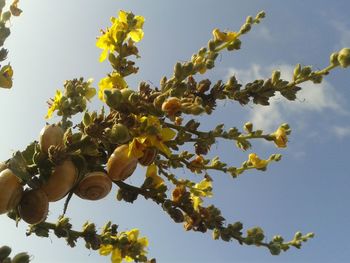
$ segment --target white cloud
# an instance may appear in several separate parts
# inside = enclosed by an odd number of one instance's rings
[[[297,93],[297,100],[293,102],[287,100],[279,94],[270,99],[270,106],[252,105],[250,112],[250,120],[252,121],[256,128],[267,130],[273,130],[283,122],[292,118],[297,118],[301,120],[298,122],[299,128],[306,125],[302,120],[307,112],[321,112],[325,110],[329,110],[334,112],[337,114],[348,114],[341,105],[342,105],[342,100],[332,85],[325,80],[320,84],[316,85],[310,82],[305,83],[301,85],[303,89]],[[287,80],[291,80],[294,66],[285,64],[274,66],[263,67],[254,63],[250,68],[244,70],[232,68],[229,71],[229,75],[235,75],[238,80],[243,83],[246,83],[256,79],[263,79],[268,78],[273,70],[277,69],[281,71],[281,77]]]
[[[343,126],[345,127],[339,126],[335,126],[334,128],[333,126],[333,131],[338,138],[342,138],[350,136],[350,126]]]
[[[257,28],[253,35],[254,38],[259,38],[261,40],[270,41],[274,40],[273,39],[270,29],[267,27],[262,25]]]
[[[334,20],[330,22],[332,23],[331,24],[339,34],[339,43],[335,48],[337,49],[350,46],[350,28],[345,23],[338,21]]]

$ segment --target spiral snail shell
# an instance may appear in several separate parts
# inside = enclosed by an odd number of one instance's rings
[[[0,195],[0,214],[6,213],[8,211],[16,207],[21,199],[23,192],[23,188],[20,180],[10,169],[6,169],[0,172],[0,190],[1,188]]]
[[[47,182],[44,183],[41,188],[46,194],[48,198],[49,202],[53,202],[62,199],[73,187],[78,177],[78,172],[74,164],[71,160],[66,160],[60,165],[55,167],[53,172],[50,176]]]
[[[110,178],[108,177],[106,173],[102,172],[96,172],[98,171],[94,172],[93,172],[86,174],[84,178],[80,181],[75,190],[74,193],[78,196],[83,199],[90,200],[98,200],[103,198],[108,195],[111,190],[112,186],[112,182]]]
[[[158,150],[155,148],[146,148],[143,153],[145,154],[137,160],[141,165],[146,166],[147,166],[151,165],[154,161],[158,153]]]
[[[107,165],[107,171],[108,175],[112,181],[120,181],[124,180],[130,176],[132,175],[132,174],[135,170],[137,166],[138,160],[137,158],[130,156],[128,156],[128,145],[121,145],[115,149],[113,153],[108,160]]]
[[[48,214],[49,202],[48,198],[44,191],[40,189],[32,190],[25,191],[20,202],[18,206],[18,211],[21,218],[26,222],[30,224],[37,224],[45,220]]]
[[[55,146],[62,145],[63,143],[64,132],[62,128],[57,125],[54,124],[50,125],[46,125],[40,132],[39,143],[41,151],[47,153],[49,148],[51,145]]]

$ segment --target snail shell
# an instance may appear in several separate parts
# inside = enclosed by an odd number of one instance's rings
[[[23,187],[22,187],[20,179],[9,169],[4,169],[0,174],[0,190],[1,188],[0,195],[0,214],[6,213],[8,211],[16,207],[21,199],[23,192]]]
[[[151,165],[154,161],[158,153],[158,150],[155,148],[146,148],[143,153],[145,154],[137,160],[141,165],[146,166],[147,166]]]
[[[74,193],[80,197],[80,198],[88,200],[98,200],[103,198],[108,195],[111,190],[112,186],[112,182],[110,178],[108,177],[106,173],[102,172],[99,172],[95,171],[97,172],[92,172],[87,174],[78,184]]]
[[[48,198],[44,191],[40,189],[25,191],[20,202],[18,206],[18,210],[19,214],[24,221],[30,224],[37,224],[45,220],[48,214],[49,202]]]
[[[46,125],[40,132],[39,143],[41,151],[47,153],[50,146],[52,145],[54,146],[63,145],[63,139],[64,133],[63,129],[59,126],[54,124],[50,125]]]
[[[113,153],[108,160],[107,165],[107,172],[112,181],[120,181],[124,180],[130,176],[132,175],[132,174],[135,170],[137,166],[138,160],[137,158],[128,156],[128,145],[123,145],[116,148]]]
[[[55,167],[53,172],[50,176],[47,182],[44,183],[41,188],[46,194],[48,198],[49,202],[57,201],[63,198],[73,187],[78,177],[78,172],[74,164],[71,160],[66,160],[60,165]]]

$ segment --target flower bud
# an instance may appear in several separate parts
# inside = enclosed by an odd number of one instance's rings
[[[130,89],[126,88],[121,90],[122,97],[124,101],[124,102],[128,102],[131,95],[135,93],[136,92]]]
[[[3,246],[1,247],[0,248],[0,262],[9,256],[11,252],[11,248],[7,246]]]
[[[12,259],[12,263],[29,263],[30,261],[30,256],[25,252],[21,252],[23,253],[20,253],[13,257],[15,258]]]
[[[338,56],[338,52],[335,52],[331,54],[330,59],[330,64],[333,65],[339,65]]]
[[[162,105],[162,111],[163,111],[169,115],[172,116],[174,115],[181,110],[181,102],[179,98],[175,97],[170,97],[164,101]]]
[[[114,109],[117,109],[120,105],[122,102],[122,95],[120,90],[116,89],[111,89],[113,90],[106,90],[104,91],[106,103],[108,106]]]
[[[340,50],[338,56],[338,61],[341,66],[341,67],[345,68],[349,66],[350,64],[350,48],[344,48]]]
[[[125,143],[130,140],[130,136],[129,131],[127,127],[121,124],[114,124],[112,128],[112,129],[106,131],[106,135],[108,136],[108,139],[111,143],[116,144],[121,144]]]
[[[250,122],[248,122],[244,124],[244,129],[247,133],[251,133],[253,129],[253,124]]]

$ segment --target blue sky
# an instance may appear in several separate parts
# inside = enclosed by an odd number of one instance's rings
[[[13,90],[0,90],[0,102],[2,126],[0,160],[7,160],[16,149],[22,149],[30,142],[38,137],[47,109],[46,101],[65,80],[76,77],[95,78],[95,83],[111,70],[108,63],[99,64],[98,59],[100,52],[95,46],[95,39],[101,29],[109,25],[109,20],[120,8],[145,16],[145,38],[139,45],[141,57],[137,62],[140,68],[139,74],[126,80],[134,88],[142,79],[157,86],[161,77],[170,75],[175,62],[187,60],[200,47],[206,44],[213,28],[237,30],[249,15],[265,10],[268,16],[246,36],[242,37],[242,49],[237,53],[222,53],[214,70],[205,75],[213,80],[226,79],[233,74],[242,82],[270,76],[272,69],[281,69],[283,77],[289,77],[296,63],[322,68],[328,64],[328,54],[350,45],[350,20],[348,14],[350,3],[346,1],[231,1],[170,1],[152,0],[105,1],[69,0],[54,1],[35,0],[21,2],[22,16],[12,21],[12,33],[5,46],[10,50],[9,59],[15,71]],[[109,219],[120,225],[121,231],[137,227],[150,239],[149,255],[167,263],[215,262],[224,263],[228,262],[249,263],[257,262],[316,263],[329,262],[342,263],[350,260],[349,230],[350,214],[347,204],[349,197],[350,180],[348,171],[350,139],[349,70],[337,69],[320,85],[305,84],[295,103],[288,103],[281,98],[276,98],[269,107],[241,106],[231,102],[221,103],[219,108],[206,122],[202,129],[213,127],[217,122],[225,123],[226,127],[240,126],[247,121],[252,121],[257,128],[273,131],[280,123],[287,122],[293,127],[289,147],[283,151],[263,142],[253,142],[254,150],[263,157],[275,152],[284,154],[282,161],[272,165],[267,172],[249,172],[234,180],[224,174],[214,174],[214,196],[209,202],[219,206],[229,223],[240,220],[248,227],[261,226],[269,238],[278,233],[290,239],[296,231],[315,232],[317,236],[300,250],[293,249],[276,257],[270,255],[265,249],[212,240],[210,234],[184,232],[182,225],[177,225],[157,206],[140,198],[133,205],[117,202],[113,193],[100,202],[87,202],[74,197],[68,212],[75,227],[79,228],[87,219],[101,226]],[[6,216],[0,216],[1,242],[14,247],[15,251],[28,251],[34,255],[34,262],[109,262],[109,258],[101,258],[96,252],[86,250],[81,241],[75,249],[70,249],[62,240],[25,237],[25,224],[21,223],[18,229]],[[225,161],[238,165],[249,154],[240,152],[233,144],[220,141],[215,147],[214,154],[220,154]],[[49,220],[55,220],[62,210],[62,201],[50,206]],[[145,172],[140,168],[128,182],[136,184]],[[98,108],[101,104],[95,99],[90,109]],[[180,169],[179,176],[187,176]],[[193,180],[201,179],[190,175]]]

